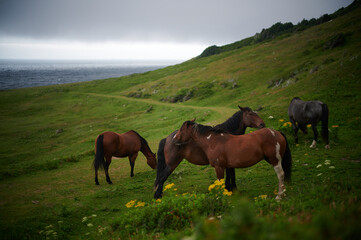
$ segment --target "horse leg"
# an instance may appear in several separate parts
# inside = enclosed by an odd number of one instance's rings
[[[106,157],[106,161],[105,168],[104,168],[106,176],[106,181],[109,183],[107,184],[112,184],[112,181],[110,180],[109,173],[108,174],[109,167],[111,163],[111,156],[109,157],[110,156]]]
[[[299,128],[298,127],[295,121],[291,118],[289,119],[292,124],[292,127],[294,131],[295,143],[298,144],[298,137],[297,133]]]
[[[237,189],[235,175],[235,170],[233,167],[231,170],[230,168],[231,176],[231,185],[232,189],[231,189],[232,191]]]
[[[285,197],[285,191],[286,191],[284,183],[284,174],[285,176],[281,163],[282,159],[280,160],[278,160],[278,164],[274,166],[274,169],[277,175],[279,183],[278,186],[278,193],[276,199],[277,201],[281,200],[284,195]]]
[[[232,189],[231,182],[231,175],[230,177],[231,173],[231,169],[227,168],[226,169],[226,173],[225,188],[229,191],[233,190]]]
[[[157,173],[160,175],[157,178],[157,184],[155,186],[155,191],[154,198],[157,199],[161,198],[163,194],[163,187],[164,183],[172,172],[174,171],[169,168],[170,167],[165,167],[165,169],[161,172],[163,173]]]
[[[310,148],[315,148],[316,146],[317,136],[318,138],[317,124],[312,124],[312,129],[314,134],[314,138],[312,144],[311,143]]]
[[[308,134],[307,127],[307,126],[303,124],[299,124],[299,128],[305,135]]]
[[[157,168],[157,175],[156,180],[154,185],[155,195],[154,193],[154,198],[157,199],[161,198],[163,193],[163,187],[164,183],[167,179],[169,176],[180,163],[183,159],[183,156],[179,155],[177,156],[170,156],[169,159],[169,165],[167,165],[162,169]]]
[[[220,180],[224,178],[224,168],[222,168],[219,166],[215,166],[216,176],[217,174],[217,179]]]
[[[95,170],[95,184],[98,185],[99,185],[98,176],[98,170]]]
[[[233,168],[226,168],[226,175],[225,188],[229,191],[234,191],[232,190],[237,189],[235,178],[235,169]]]
[[[134,154],[129,156],[128,159],[129,157],[129,162],[131,167],[131,171],[130,176],[133,177],[134,175],[134,169],[135,161],[138,155],[138,153],[136,153]]]

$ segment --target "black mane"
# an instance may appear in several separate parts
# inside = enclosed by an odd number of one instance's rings
[[[195,131],[200,135],[205,135],[211,133],[229,133],[228,131],[218,128],[216,128],[209,126],[202,125],[191,121],[187,121],[187,125],[190,126],[192,126]]]
[[[241,111],[237,111],[239,112],[233,113],[235,114],[224,122],[215,126],[214,128],[218,129],[222,129],[232,134],[235,134],[236,132],[240,127],[243,116],[243,112]]]
[[[221,124],[216,125],[214,128],[217,128],[222,129],[226,131],[231,134],[237,135],[241,135],[245,133],[246,128],[243,124],[243,111],[239,111],[233,114],[234,115]],[[243,108],[247,111],[253,112],[251,111],[253,110],[248,107]]]

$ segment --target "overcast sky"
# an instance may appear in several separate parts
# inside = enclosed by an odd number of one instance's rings
[[[350,4],[353,0],[0,0],[0,59],[9,58],[34,59],[171,59],[186,60],[198,55],[207,47],[211,45],[222,45],[234,42],[253,35],[277,22],[291,22],[296,24],[303,19],[317,18],[326,13],[331,13]]]

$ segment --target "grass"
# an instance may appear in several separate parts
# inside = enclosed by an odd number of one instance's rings
[[[72,84],[12,90],[0,92],[0,165],[0,231],[3,239],[36,238],[52,237],[61,239],[158,238],[176,239],[188,236],[200,239],[212,237],[216,239],[229,238],[315,238],[326,239],[333,238],[348,239],[360,232],[360,167],[361,146],[358,140],[361,135],[360,67],[361,9],[357,10],[334,20],[298,33],[205,58],[190,60],[181,64],[150,72],[117,78]],[[152,230],[144,223],[131,231],[127,231],[122,224],[123,218],[135,223],[139,214],[147,219],[163,219],[173,214],[172,210],[162,212],[153,201],[153,188],[156,172],[147,166],[144,155],[140,154],[135,164],[135,177],[130,178],[130,167],[127,159],[114,159],[110,167],[110,176],[114,184],[108,185],[102,172],[99,179],[101,186],[95,186],[91,167],[95,137],[105,131],[123,132],[132,129],[147,139],[153,152],[157,151],[159,141],[181,126],[182,122],[196,117],[199,123],[213,125],[224,121],[238,109],[237,105],[263,109],[258,112],[268,126],[285,132],[289,141],[293,158],[293,181],[287,188],[287,197],[281,202],[274,201],[274,191],[277,185],[277,179],[272,167],[262,162],[250,168],[236,170],[238,193],[229,198],[222,208],[212,211],[202,206],[213,199],[207,188],[216,179],[214,169],[209,166],[197,166],[183,161],[165,183],[175,183],[179,196],[166,194],[163,200],[175,208],[184,207],[177,212],[189,221]],[[280,119],[288,121],[287,108],[290,101],[295,95],[305,99],[318,99],[328,104],[330,111],[329,121],[331,149],[326,150],[320,138],[317,149],[309,149],[313,134],[304,135],[300,133],[300,144],[295,146],[291,128],[284,127]],[[344,32],[345,44],[332,49],[322,48],[333,36]],[[192,97],[188,101],[173,103],[160,100],[188,91],[193,90]],[[194,202],[200,205],[195,208],[185,208],[183,193],[196,194],[202,197]],[[144,202],[145,206],[130,210],[124,205],[132,200]],[[140,97],[127,97],[136,92],[142,92]],[[281,79],[283,83],[278,87],[273,84]]]

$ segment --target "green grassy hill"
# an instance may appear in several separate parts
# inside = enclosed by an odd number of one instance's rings
[[[361,7],[350,13],[297,33],[287,33],[271,40],[203,58],[195,58],[183,63],[155,71],[118,78],[81,83],[13,90],[0,92],[0,165],[0,229],[2,238],[63,238],[88,239],[111,238],[179,238],[185,235],[201,238],[213,237],[219,240],[227,232],[235,232],[233,237],[258,238],[349,238],[360,233],[361,168],[360,164],[361,110]],[[268,126],[285,132],[290,143],[294,163],[292,184],[288,186],[286,199],[279,203],[275,202],[273,192],[277,184],[277,179],[273,170],[267,163],[261,163],[247,169],[238,169],[236,173],[239,192],[223,203],[223,207],[212,212],[201,207],[192,210],[192,217],[178,225],[152,228],[134,217],[156,215],[166,217],[176,213],[159,210],[152,201],[156,172],[147,166],[144,156],[140,154],[135,165],[135,177],[130,179],[130,167],[127,159],[114,159],[110,168],[110,175],[114,184],[106,185],[104,174],[100,174],[100,186],[95,186],[91,167],[95,138],[104,131],[124,132],[133,129],[147,139],[153,152],[157,151],[159,141],[181,126],[182,122],[196,117],[199,123],[211,125],[223,122],[238,109],[237,105],[248,106],[257,110]],[[291,128],[282,126],[288,120],[287,107],[295,95],[305,100],[318,99],[328,104],[330,111],[329,122],[331,149],[325,150],[321,138],[316,149],[309,149],[312,134],[300,135],[300,145],[294,145]],[[208,187],[216,178],[213,167],[207,166],[196,166],[184,161],[165,183],[175,183],[178,193],[192,193],[203,196],[204,200],[177,197],[166,193],[163,199],[164,204],[176,204],[182,201],[198,201],[209,200]],[[125,204],[134,199],[145,202],[146,206],[142,209],[127,209]],[[123,224],[125,218],[134,222],[135,229],[128,228]],[[224,216],[209,221],[209,215]],[[259,195],[267,195],[266,199],[259,200]],[[330,165],[325,164],[326,159],[330,161]],[[238,232],[233,229],[244,229]]]

